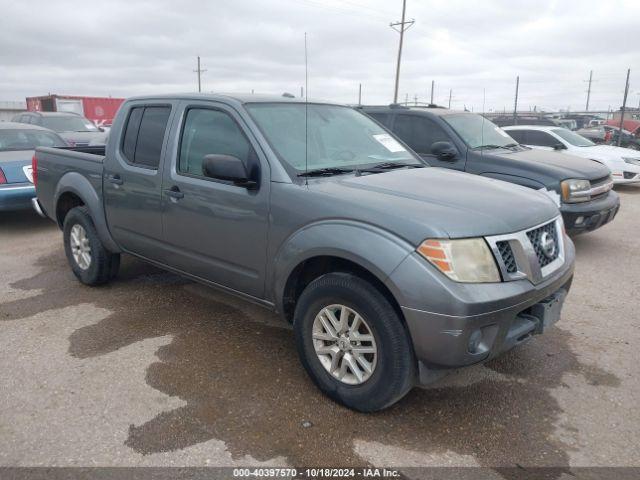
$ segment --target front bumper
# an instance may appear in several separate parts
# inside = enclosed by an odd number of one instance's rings
[[[412,341],[415,353],[419,362],[421,383],[429,383],[433,371],[467,366],[490,359],[542,332],[542,313],[553,306],[558,314],[573,279],[575,252],[572,242],[565,238],[565,263],[561,268],[541,283],[534,285],[527,279],[497,283],[481,284],[466,284],[443,280],[439,283],[443,290],[430,296],[425,292],[418,292],[405,298],[405,304],[401,307]],[[415,279],[420,260],[409,258],[395,270],[390,279],[395,281],[401,278]]]
[[[563,203],[560,208],[567,233],[574,236],[581,233],[595,230],[612,221],[618,213],[620,206],[620,202],[618,194],[613,191],[609,191],[605,197],[583,203],[569,204]]]
[[[640,183],[640,173],[636,172],[628,171],[623,171],[613,175],[614,185],[620,185]]]
[[[31,184],[7,184],[0,187],[0,211],[9,211],[26,210],[32,208],[31,200],[35,195],[35,187]]]

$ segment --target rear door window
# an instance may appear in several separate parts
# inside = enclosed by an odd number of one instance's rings
[[[172,109],[167,106],[144,106],[142,107],[135,107],[131,110],[125,131],[122,147],[122,152],[126,159],[131,164],[148,168],[157,169],[160,161],[161,152],[169,117]]]

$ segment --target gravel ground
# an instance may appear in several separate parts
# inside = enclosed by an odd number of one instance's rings
[[[638,466],[640,462],[640,382],[635,369],[640,348],[640,317],[637,298],[640,287],[640,187],[619,188],[623,208],[613,224],[575,239],[578,261],[574,283],[558,326],[494,361],[455,372],[428,389],[415,389],[395,406],[379,414],[358,414],[330,402],[316,390],[298,362],[290,329],[267,311],[126,257],[118,280],[105,287],[91,288],[78,284],[66,264],[59,231],[50,221],[38,219],[30,212],[0,215],[0,466],[215,466],[253,465],[330,466],[335,465],[416,467],[420,466],[557,467],[559,472],[581,466]]]

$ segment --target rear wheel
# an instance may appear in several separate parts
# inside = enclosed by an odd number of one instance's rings
[[[74,275],[83,283],[89,285],[97,285],[105,283],[116,276],[118,271],[120,258],[119,254],[114,254],[106,250],[99,237],[88,210],[85,206],[72,208],[65,218],[63,228],[63,236],[66,256]]]
[[[316,279],[307,286],[297,303],[294,318],[294,327],[299,355],[305,368],[318,387],[327,395],[336,401],[356,410],[368,412],[380,410],[389,406],[404,396],[413,386],[415,378],[415,361],[409,335],[403,323],[390,303],[373,285],[357,276],[345,273],[330,273]]]

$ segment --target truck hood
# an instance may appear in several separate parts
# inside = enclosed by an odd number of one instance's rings
[[[437,168],[395,170],[384,173],[359,176],[333,177],[310,183],[309,188],[329,196],[340,205],[337,215],[373,224],[390,231],[416,245],[426,238],[457,238],[503,234],[522,230],[548,221],[560,214],[556,206],[545,194],[521,186],[455,171]]]
[[[500,151],[497,156],[508,159],[513,162],[512,167],[521,166],[523,172],[529,171],[537,174],[555,178],[557,184],[564,179],[572,178],[585,179],[593,181],[605,177],[610,174],[609,168],[595,161],[589,159],[558,152],[534,149],[527,149],[516,151]],[[523,173],[521,176],[528,176]]]

